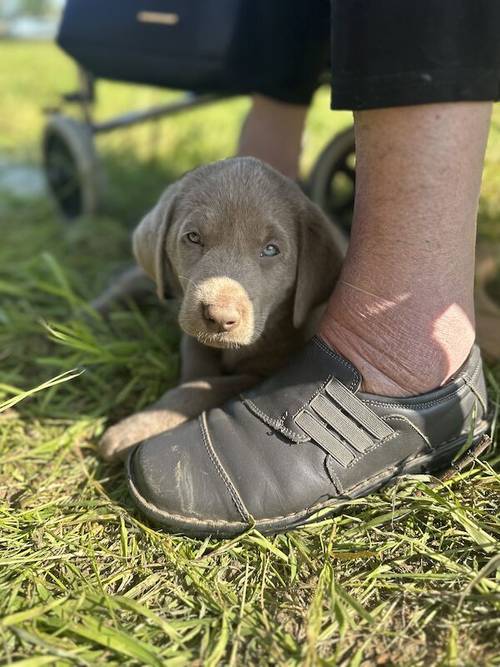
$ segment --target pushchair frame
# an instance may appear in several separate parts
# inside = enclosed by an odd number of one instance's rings
[[[78,88],[62,96],[59,106],[45,110],[47,119],[42,138],[42,149],[44,168],[48,187],[64,219],[72,220],[83,215],[93,215],[101,210],[106,191],[106,180],[103,166],[95,146],[95,136],[127,128],[138,124],[172,116],[184,111],[202,107],[232,97],[229,95],[185,92],[181,97],[167,103],[118,115],[99,122],[94,120],[93,107],[96,100],[96,78],[90,73],[78,65]],[[319,155],[304,186],[311,199],[336,221],[347,237],[350,226],[354,199],[355,171],[354,137],[353,128],[349,127],[332,138]],[[64,112],[67,105],[79,107],[81,120],[77,120]]]

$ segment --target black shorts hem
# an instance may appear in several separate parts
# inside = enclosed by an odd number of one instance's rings
[[[253,94],[257,94],[268,97],[277,101],[292,105],[309,106],[316,91],[320,84],[319,80],[315,85],[310,85],[309,81],[307,87],[303,85],[301,89],[295,82],[295,86],[291,86],[286,89],[270,86],[269,87],[261,86],[257,89],[253,91]]]
[[[448,102],[471,101],[495,101],[500,99],[500,68],[489,69],[479,68],[458,68],[460,69],[418,72],[407,72],[382,76],[376,75],[362,78],[354,77],[333,77],[332,82],[331,108],[337,110],[361,110]]]

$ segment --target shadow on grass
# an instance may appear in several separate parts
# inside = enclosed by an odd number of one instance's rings
[[[151,208],[167,185],[177,179],[180,175],[167,161],[161,162],[155,159],[144,161],[133,154],[128,154],[114,151],[106,153],[103,157],[106,176],[106,187],[104,203],[104,209],[107,214],[122,221],[127,227],[131,228],[137,224],[147,210]]]
[[[216,152],[207,151],[207,147],[201,146],[198,133],[193,130],[179,138],[168,154],[160,155],[151,150],[147,150],[147,157],[142,157],[133,145],[128,148],[125,142],[118,148],[105,147],[100,151],[107,180],[104,205],[105,213],[121,220],[129,227],[138,222],[146,210],[151,208],[165,188],[188,171],[200,165],[224,157]]]

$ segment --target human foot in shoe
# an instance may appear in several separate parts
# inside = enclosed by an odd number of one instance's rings
[[[275,533],[301,525],[319,509],[334,508],[347,499],[366,495],[404,474],[434,471],[447,466],[472,433],[474,443],[486,432],[486,395],[480,352],[475,346],[464,365],[446,385],[432,392],[405,398],[391,398],[360,392],[362,377],[353,364],[316,337],[284,369],[254,389],[178,428],[145,441],[134,450],[128,461],[128,482],[133,499],[142,512],[169,531],[197,536],[214,535],[227,538],[254,526],[263,533]]]

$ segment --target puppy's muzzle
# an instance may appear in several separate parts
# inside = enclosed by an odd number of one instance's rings
[[[254,322],[254,311],[252,302],[245,288],[236,280],[226,277],[213,277],[192,284],[186,291],[179,316],[179,322],[182,328],[187,334],[195,337],[202,342],[208,345],[221,348],[248,345],[253,341],[255,331]]]

